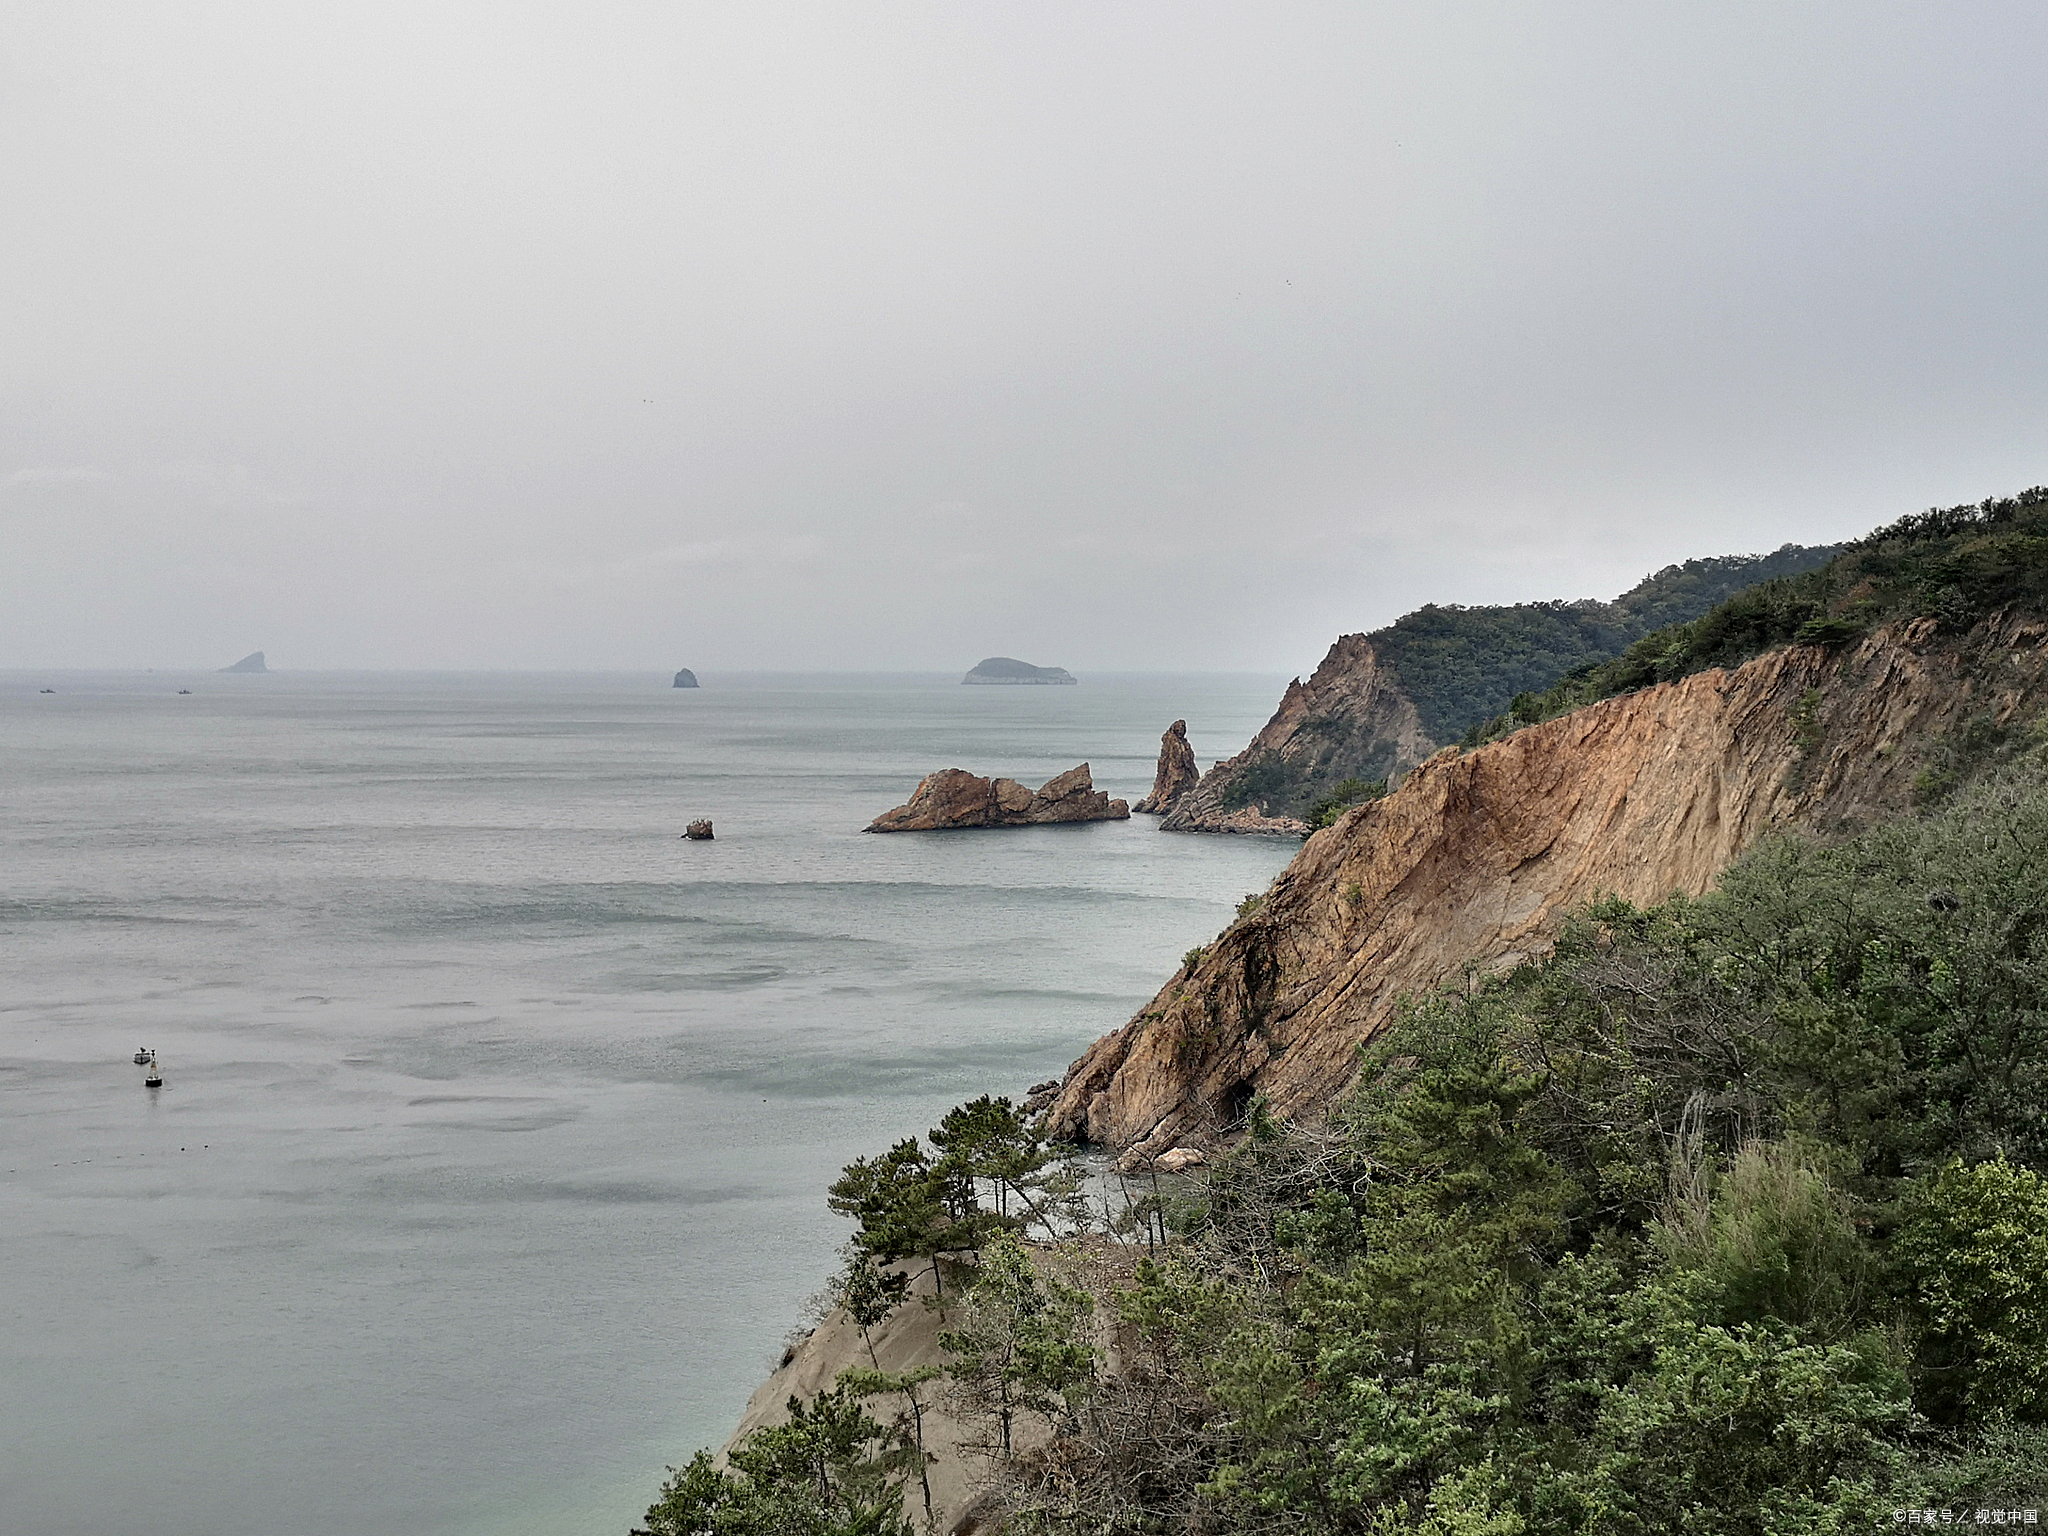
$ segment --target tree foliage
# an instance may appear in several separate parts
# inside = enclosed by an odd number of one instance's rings
[[[913,1526],[902,1516],[903,1459],[887,1452],[883,1427],[867,1416],[856,1394],[843,1388],[824,1393],[808,1404],[791,1397],[788,1422],[756,1430],[732,1450],[727,1468],[719,1468],[709,1451],[700,1451],[683,1470],[674,1470],[635,1536],[912,1536]]]
[[[1798,1533],[1865,1529],[1941,1497],[2019,1501],[2048,1481],[2048,949],[2048,791],[2032,763],[1928,816],[1833,845],[1791,838],[1757,851],[1709,897],[1640,910],[1612,900],[1586,911],[1546,959],[1419,1000],[1367,1057],[1359,1091],[1323,1126],[1281,1126],[1259,1116],[1237,1151],[1212,1165],[1183,1237],[1119,1298],[1121,1369],[1097,1382],[1070,1432],[1010,1476],[1011,1508],[1028,1529],[1091,1531],[1599,1533]]]

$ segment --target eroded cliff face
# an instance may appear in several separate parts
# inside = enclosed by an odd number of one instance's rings
[[[1606,892],[1640,903],[1706,891],[1729,862],[1774,828],[1855,825],[1907,807],[1915,775],[1932,765],[1966,720],[1985,714],[2006,725],[2041,706],[2048,625],[2004,618],[1955,639],[1937,639],[1932,621],[1877,632],[1840,651],[1801,646],[1594,705],[1463,755],[1447,750],[1422,763],[1391,796],[1358,808],[1308,841],[1256,912],[1234,923],[1125,1027],[1097,1042],[1069,1071],[1047,1115],[1054,1134],[1148,1154],[1221,1136],[1257,1093],[1282,1117],[1309,1115],[1341,1096],[1354,1078],[1360,1045],[1389,1023],[1400,995],[1440,985],[1470,962],[1505,966],[1545,948],[1570,909]]]
[[[1347,778],[1384,778],[1407,771],[1436,749],[1397,678],[1379,660],[1366,634],[1340,636],[1305,685],[1298,677],[1290,683],[1276,712],[1241,754],[1217,764],[1175,804],[1161,831],[1225,831],[1303,835],[1309,826],[1298,814],[1307,799]]]

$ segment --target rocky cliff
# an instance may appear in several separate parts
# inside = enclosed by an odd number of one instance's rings
[[[1372,633],[1341,637],[1306,684],[1294,680],[1273,717],[1245,751],[1211,769],[1197,793],[1185,797],[1161,830],[1304,834],[1324,808],[1356,802],[1369,782],[1394,779],[1439,749],[1507,709],[1518,694],[1547,688],[1568,672],[1614,656],[1651,631],[1700,616],[1734,593],[1816,569],[1838,548],[1786,545],[1771,554],[1703,558],[1665,567],[1611,602],[1589,599],[1475,607],[1427,605]]]
[[[1093,788],[1090,764],[1083,763],[1048,781],[1035,792],[1011,778],[987,779],[953,767],[924,777],[908,802],[877,817],[865,830],[872,832],[901,832],[1049,824],[1129,818],[1128,803]]]
[[[1307,682],[1291,681],[1275,714],[1239,755],[1218,764],[1175,804],[1160,830],[1246,832],[1303,835],[1310,827],[1299,815],[1267,813],[1275,798],[1292,807],[1319,788],[1334,789],[1344,778],[1386,778],[1410,769],[1436,749],[1398,678],[1380,662],[1370,636],[1361,634],[1339,637]]]
[[[1402,994],[1444,983],[1469,962],[1504,966],[1545,947],[1569,909],[1605,892],[1642,902],[1706,890],[1732,859],[1777,827],[1837,828],[1898,811],[1975,741],[2035,717],[2048,693],[2048,625],[2001,615],[1958,637],[1938,636],[1932,619],[1887,627],[1840,648],[1797,646],[1592,705],[1464,754],[1451,749],[1425,760],[1390,796],[1359,808],[1309,840],[1260,905],[1203,950],[1125,1027],[1099,1041],[1071,1068],[1047,1114],[1055,1134],[1149,1154],[1221,1135],[1258,1093],[1283,1117],[1328,1106],[1353,1080],[1360,1044],[1387,1025]],[[1297,721],[1315,717],[1314,681],[1291,690]],[[1370,660],[1355,651],[1343,675],[1369,680]]]
[[[1194,753],[1187,739],[1185,720],[1176,720],[1161,737],[1161,749],[1152,790],[1132,808],[1139,813],[1165,815],[1199,782],[1200,773]]]

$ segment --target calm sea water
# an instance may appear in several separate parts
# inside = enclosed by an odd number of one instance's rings
[[[1281,678],[1091,677],[1078,688],[961,688],[956,678],[711,676],[693,693],[651,676],[11,674],[0,682],[0,1532],[227,1536],[622,1532],[652,1498],[664,1465],[724,1436],[847,1232],[821,1197],[836,1169],[983,1091],[1021,1093],[1122,1020],[1294,852],[1281,841],[1160,836],[1153,821],[883,838],[858,831],[931,769],[952,764],[1037,782],[1086,758],[1100,786],[1133,800],[1148,788],[1160,730],[1181,715],[1204,761],[1238,750],[1274,705]],[[130,1055],[155,1046],[168,1082],[148,1092]],[[700,814],[718,825],[713,844],[677,839]]]

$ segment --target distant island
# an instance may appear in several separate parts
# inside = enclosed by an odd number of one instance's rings
[[[1078,680],[1062,668],[1037,666],[1008,657],[993,657],[982,660],[963,679],[963,684],[1004,685],[1074,685]]]
[[[677,671],[671,687],[679,689],[700,687],[698,681],[693,671],[686,668]]]
[[[217,670],[226,673],[265,673],[269,672],[263,651],[252,652],[234,664]]]

